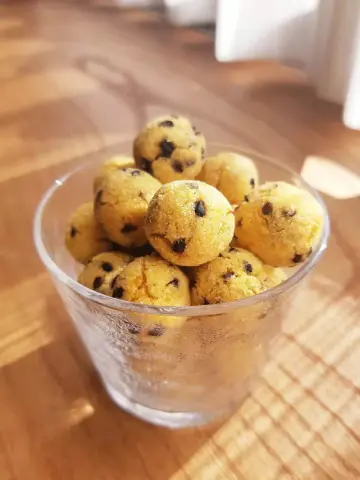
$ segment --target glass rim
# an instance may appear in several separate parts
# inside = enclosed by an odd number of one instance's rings
[[[97,303],[113,309],[126,310],[140,314],[180,316],[188,317],[218,315],[246,307],[250,307],[259,303],[268,301],[289,291],[307,275],[318,262],[324,251],[326,250],[330,231],[330,221],[328,211],[324,201],[318,192],[297,173],[289,167],[274,159],[253,150],[247,150],[233,145],[225,144],[209,143],[213,146],[221,147],[223,151],[233,151],[240,154],[252,155],[282,170],[296,179],[301,185],[305,187],[320,204],[323,212],[324,218],[323,228],[317,245],[307,259],[301,265],[295,273],[290,276],[281,284],[259,294],[233,301],[216,304],[193,306],[155,306],[112,298],[83,286],[61,269],[51,257],[44,244],[42,233],[42,222],[43,214],[49,201],[58,189],[72,176],[77,172],[85,168],[92,160],[86,159],[62,176],[56,179],[43,195],[36,209],[33,224],[33,233],[34,241],[38,254],[48,271],[58,280],[69,287],[82,297]]]

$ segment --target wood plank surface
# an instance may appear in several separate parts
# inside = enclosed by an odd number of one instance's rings
[[[145,424],[121,411],[108,399],[80,343],[45,270],[35,254],[32,238],[32,217],[40,197],[52,180],[89,155],[120,148],[121,142],[132,137],[148,118],[168,111],[188,114],[209,139],[253,149],[279,159],[300,172],[308,156],[320,157],[346,170],[358,181],[360,173],[360,133],[343,128],[340,107],[318,100],[303,74],[272,63],[220,64],[214,60],[212,39],[202,33],[169,26],[159,11],[119,10],[82,1],[37,2],[5,1],[0,4],[0,196],[2,207],[0,227],[0,480],[234,480],[360,480],[360,340],[359,317],[360,295],[360,200],[356,193],[340,199],[333,192],[345,177],[339,176],[331,189],[324,184],[324,197],[331,214],[332,232],[329,248],[309,284],[290,311],[258,387],[230,419],[205,428],[171,431]],[[342,191],[350,192],[350,187],[341,184]]]

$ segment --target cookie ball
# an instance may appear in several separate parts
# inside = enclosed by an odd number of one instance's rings
[[[263,267],[262,273],[260,276],[261,281],[262,281],[266,288],[266,289],[270,289],[281,284],[282,283],[287,279],[287,276],[283,269],[279,268],[272,267],[264,264]]]
[[[127,254],[119,252],[106,252],[95,256],[90,261],[79,275],[78,282],[90,289],[97,291],[106,295],[112,295],[114,285],[116,278],[126,265],[132,261],[133,257]]]
[[[70,254],[79,262],[85,264],[93,257],[100,253],[108,251],[113,249],[113,243],[108,239],[104,230],[94,216],[94,208],[92,202],[88,202],[79,206],[71,216],[68,222],[65,235],[65,245]]]
[[[150,203],[145,222],[145,229],[148,240],[158,253],[170,262],[181,266],[197,266],[210,261],[218,256],[220,252],[226,249],[233,237],[234,227],[234,216],[232,207],[223,195],[215,188],[202,182],[196,181],[175,181],[162,186]]]
[[[104,161],[94,179],[94,193],[98,190],[102,181],[104,177],[110,174],[118,169],[127,168],[135,168],[135,162],[132,157],[118,155],[110,158]]]
[[[151,255],[137,258],[126,266],[117,277],[113,287],[112,297],[132,302],[158,306],[187,306],[191,305],[189,283],[187,276],[182,271],[182,270],[156,255]],[[185,321],[184,317],[169,316],[163,315],[145,315],[138,318],[139,324],[133,328],[140,330],[144,328],[147,335],[155,337],[162,336],[165,332],[166,327],[178,327]]]
[[[254,255],[247,250],[230,247],[215,259],[208,263],[193,270],[193,287],[191,293],[193,305],[202,305],[228,302],[258,294],[266,289],[264,281],[262,281],[263,269],[263,263]]]
[[[95,208],[95,215],[97,219],[103,227],[109,238],[114,242],[124,247],[138,247],[143,245],[147,242],[143,226],[144,222],[144,218],[148,208],[148,205],[153,196],[161,186],[160,182],[142,170],[132,168],[116,169],[104,178],[100,187],[96,192],[94,204]]]
[[[259,178],[256,166],[252,160],[246,156],[230,152],[224,152],[212,157],[206,159],[204,166],[198,177],[198,179],[215,187],[223,193],[230,203],[234,204],[238,204],[244,200],[244,196],[256,188],[259,183]]]
[[[235,234],[239,245],[250,250],[262,259],[265,263],[273,266],[288,267],[296,265],[304,261],[310,255],[320,236],[324,220],[321,206],[310,193],[293,185],[283,182],[269,182],[260,186],[259,190],[248,195],[245,201],[241,203],[236,212],[236,227]]]
[[[157,178],[164,183],[184,179],[193,179],[198,175],[203,166],[205,151],[205,138],[187,118],[175,116],[163,116],[147,124],[134,141],[133,153],[137,166],[143,169]]]

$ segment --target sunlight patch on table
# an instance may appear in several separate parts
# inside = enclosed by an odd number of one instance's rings
[[[5,115],[11,115],[46,103],[62,100],[67,98],[71,99],[79,95],[86,95],[97,91],[98,87],[98,83],[80,72],[72,68],[60,68],[56,70],[51,70],[35,74],[29,74],[15,80],[9,81],[0,86],[0,98],[2,99],[0,105],[0,116]]]
[[[0,155],[0,183],[47,168],[78,158],[82,158],[85,160],[87,156],[115,146],[129,139],[128,134],[109,134],[100,132],[97,134],[92,133],[72,136],[62,139],[49,139],[44,141],[32,139],[27,140],[25,145],[24,140],[17,136],[4,136],[2,144],[2,155]],[[17,157],[16,163],[10,160]],[[125,153],[119,150],[119,154]],[[23,155],[26,151],[27,155]]]
[[[302,170],[301,175],[311,186],[324,193],[336,199],[340,199],[342,200],[354,198],[360,196],[360,176],[340,164],[325,158],[313,156],[308,156],[305,160]]]
[[[182,467],[178,472],[171,476],[169,480],[181,480],[189,478],[212,480],[223,478],[227,480],[237,480],[241,478],[258,478],[256,475],[266,471],[266,475],[262,476],[262,480],[272,480],[277,467],[277,461],[270,456],[265,448],[257,440],[259,433],[251,430],[243,420],[248,417],[247,411],[253,410],[254,402],[250,399],[243,404],[240,410],[225,423],[219,429]],[[264,422],[269,425],[269,419],[265,416],[258,415],[259,428]]]
[[[65,415],[63,423],[65,428],[69,428],[77,425],[87,418],[93,415],[95,411],[94,406],[85,398],[82,397],[75,400],[70,407],[70,408]]]
[[[28,354],[48,344],[54,340],[54,334],[50,330],[47,324],[48,295],[53,289],[52,285],[47,274],[43,273],[35,278],[25,281],[10,289],[3,291],[0,295],[1,314],[0,331],[0,367],[10,364]]]
[[[0,18],[0,32],[4,32],[7,30],[9,30],[23,26],[24,22],[22,19],[14,17],[9,17],[5,18]]]
[[[30,38],[25,39],[12,41],[8,40],[0,41],[0,60],[8,59],[8,60],[15,56],[19,56],[26,57],[28,61],[30,56],[42,53],[49,52],[54,50],[54,44],[43,40],[34,39]],[[1,22],[0,24],[0,33],[1,31]]]

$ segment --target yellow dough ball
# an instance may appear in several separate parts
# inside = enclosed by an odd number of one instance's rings
[[[156,119],[147,124],[134,141],[133,153],[137,166],[152,174],[163,183],[184,179],[193,179],[198,175],[203,166],[205,151],[205,141],[204,137],[191,123],[187,118],[168,115]]]
[[[81,284],[91,289],[107,295],[112,295],[114,284],[116,278],[126,265],[132,261],[133,257],[127,254],[119,252],[106,252],[95,256],[84,268],[80,274],[78,280]]]
[[[111,240],[124,247],[138,247],[143,245],[147,242],[143,226],[144,222],[144,218],[148,208],[148,205],[153,196],[161,186],[160,182],[142,170],[129,168],[115,170],[105,177],[104,177],[99,190],[96,192],[94,205],[95,207],[95,216],[102,226]]]
[[[191,294],[193,305],[199,305],[220,303],[232,301],[258,294],[266,289],[263,279],[265,277],[263,273],[264,265],[258,258],[247,250],[230,247],[224,252],[220,254],[217,258],[206,264],[196,268],[193,272],[193,286]]]
[[[106,233],[94,216],[94,208],[92,202],[88,202],[79,206],[71,216],[68,222],[65,235],[65,244],[69,252],[75,259],[81,263],[86,264],[91,258],[100,253],[108,251],[113,249],[113,243],[106,238]]]
[[[198,177],[198,179],[215,187],[224,194],[230,203],[238,204],[244,200],[244,196],[246,195],[258,186],[258,171],[253,161],[246,156],[230,152],[223,152],[206,159],[204,166]]]
[[[234,216],[232,207],[223,195],[215,188],[202,182],[196,181],[175,181],[162,186],[150,203],[145,222],[145,230],[149,241],[158,253],[168,261],[177,265],[188,266],[197,266],[216,258],[220,253],[227,248],[233,237],[234,227]]]
[[[183,273],[181,269],[171,264],[156,255],[151,255],[137,258],[125,267],[115,281],[112,296],[127,301],[157,306],[187,306],[191,305],[189,283],[187,276]],[[154,337],[163,335],[165,331],[166,327],[180,327],[187,318],[181,317],[162,315],[138,315],[139,331],[133,333],[140,333],[141,326],[145,327],[146,334]]]
[[[272,267],[264,264],[263,267],[262,272],[259,278],[260,278],[264,285],[265,285],[266,289],[270,289],[284,282],[287,278],[287,276],[283,269],[279,268]]]
[[[323,225],[323,214],[321,206],[310,193],[293,185],[283,182],[269,182],[262,185],[257,191],[248,195],[247,200],[241,203],[236,212],[236,227],[235,234],[239,245],[250,250],[261,258],[267,264],[274,266],[292,266],[303,262],[311,253],[319,238]]]
[[[98,190],[104,177],[105,177],[110,173],[119,169],[126,168],[135,168],[135,160],[131,157],[118,155],[110,158],[104,161],[99,170],[94,180],[94,193]]]

